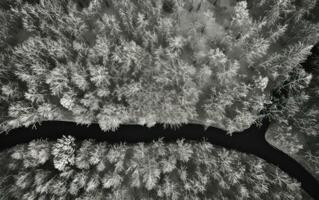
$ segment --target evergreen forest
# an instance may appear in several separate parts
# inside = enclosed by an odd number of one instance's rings
[[[319,0],[0,0],[0,134],[4,136],[17,129],[31,127],[46,121],[66,121],[81,125],[97,124],[105,134],[115,134],[120,126],[132,124],[150,128],[160,123],[167,129],[179,128],[187,124],[197,124],[206,128],[213,127],[224,131],[229,136],[242,134],[253,125],[262,126],[266,119],[270,124],[265,137],[271,146],[285,153],[298,162],[319,181]],[[69,135],[53,141],[38,139],[0,151],[0,199],[177,199],[311,199],[299,182],[279,168],[256,156],[213,145],[208,142],[179,140],[168,143],[158,140],[152,143],[120,144],[111,144],[90,139],[79,141]]]

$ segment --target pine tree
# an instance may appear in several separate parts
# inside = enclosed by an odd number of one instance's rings
[[[98,145],[94,145],[92,151],[90,152],[89,161],[91,165],[96,165],[102,162],[103,162],[104,157],[107,151],[106,145],[104,144],[96,144]]]
[[[85,140],[87,141],[84,141],[79,149],[76,153],[75,161],[75,165],[80,169],[89,169],[90,167],[90,161],[92,150],[92,146],[95,144],[91,141],[89,140]]]
[[[48,171],[39,169],[36,171],[34,183],[35,185],[35,191],[39,194],[44,194],[48,192],[47,188],[45,187],[45,183],[50,179],[51,175],[50,171]]]
[[[48,142],[40,140],[36,141],[34,141],[30,142],[28,146],[28,150],[27,154],[23,156],[24,158],[24,165],[26,168],[30,167],[34,167],[43,164],[49,160],[50,156],[50,147]]]
[[[85,191],[88,192],[94,191],[97,190],[98,186],[99,188],[100,183],[100,179],[98,175],[94,175],[96,176],[91,177],[87,184]]]
[[[88,173],[85,171],[81,171],[83,172],[76,173],[72,178],[73,180],[71,181],[70,186],[68,191],[71,195],[76,196],[81,189],[85,187],[88,177]]]
[[[59,139],[58,140],[56,144],[52,147],[52,151],[54,166],[57,169],[61,171],[63,171],[73,165],[74,165],[75,161],[75,154],[74,156],[75,150],[75,146],[74,142],[75,140],[73,137],[69,136],[68,137],[64,136],[63,138]]]
[[[117,172],[108,172],[102,179],[103,188],[107,189],[111,188],[115,188],[120,187],[121,183],[122,183],[123,179]]]

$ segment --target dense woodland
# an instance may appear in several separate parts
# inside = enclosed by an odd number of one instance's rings
[[[297,89],[293,89],[287,84],[285,88],[282,88],[282,91],[286,91],[290,94],[287,97],[281,96],[280,101],[286,106],[278,116],[277,114],[277,119],[270,127],[266,135],[266,139],[272,144],[300,162],[314,174],[319,181],[319,44],[312,49],[312,54],[303,65],[306,71],[312,74],[313,78],[308,86]],[[301,91],[306,95],[306,99],[301,101],[299,95]]]
[[[252,0],[242,1],[228,0],[9,0],[0,0],[0,130],[2,134],[12,129],[48,120],[67,120],[82,124],[98,123],[103,131],[114,131],[122,124],[133,123],[150,127],[158,123],[174,127],[189,123],[194,123],[221,128],[231,134],[245,129],[267,117],[273,122],[266,139],[295,158],[299,158],[319,178],[319,48],[314,46],[319,40],[319,0]],[[28,144],[21,145],[0,153],[1,169],[0,190],[1,198],[32,199],[38,198],[71,199],[76,196],[80,199],[98,199],[105,195],[112,199],[121,199],[122,195],[131,195],[131,199],[181,199],[241,199],[305,199],[298,183],[275,167],[251,156],[213,147],[207,143],[184,143],[180,140],[175,144],[164,145],[159,141],[151,145],[140,144],[131,146],[125,145],[112,146],[105,143],[97,144],[93,141],[84,141],[81,145],[72,138],[63,138],[55,143],[43,141],[34,141]]]
[[[30,1],[23,0],[15,1],[6,0],[1,3],[0,64],[1,104],[1,130],[6,131],[21,126],[28,126],[36,122],[46,120],[70,120],[82,124],[98,123],[103,130],[115,130],[121,123],[136,123],[149,126],[159,123],[174,126],[194,122],[209,126],[219,127],[231,133],[242,130],[266,116],[277,119],[277,115],[284,109],[273,97],[273,91],[289,83],[290,87],[298,89],[308,85],[312,77],[300,65],[310,54],[310,50],[318,39],[319,25],[314,14],[318,7],[316,0],[299,1],[288,0],[280,1],[238,1],[180,0],[95,0],[82,2],[69,0],[65,1],[46,0]],[[303,101],[308,97],[302,91],[296,100]]]
[[[112,145],[104,142],[99,144],[93,140],[86,140],[78,143],[73,137],[64,137],[54,142],[49,142],[45,140],[35,140],[30,143],[16,146],[0,153],[1,170],[0,177],[0,198],[7,199],[31,200],[36,199],[75,199],[79,200],[112,199],[139,199],[168,199],[172,200],[183,199],[187,200],[212,199],[218,200],[223,199],[267,199],[272,200],[297,199],[311,199],[300,187],[300,184],[276,167],[267,163],[263,160],[251,155],[230,151],[220,147],[216,147],[205,141],[199,142],[187,142],[180,140],[174,143],[164,143],[161,139],[149,144],[140,143],[133,145],[122,144]]]

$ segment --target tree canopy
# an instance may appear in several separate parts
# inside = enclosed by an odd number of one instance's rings
[[[272,96],[272,92],[283,85],[293,77],[299,77],[291,87],[308,84],[311,77],[300,65],[310,54],[310,50],[318,38],[319,26],[314,14],[318,4],[317,0],[299,1],[290,0],[278,1],[237,1],[185,0],[96,0],[86,1],[26,0],[12,1],[6,0],[1,3],[0,10],[0,102],[0,123],[1,131],[5,131],[21,126],[26,126],[44,120],[70,120],[82,124],[98,123],[104,131],[114,130],[122,123],[135,123],[150,126],[160,122],[171,126],[194,122],[223,129],[231,133],[245,129],[263,117],[268,116],[274,117],[281,108],[274,106],[276,101]],[[306,97],[301,94],[300,98]]]
[[[0,194],[7,199],[87,199],[190,199],[267,199],[271,200],[278,199],[302,199],[309,198],[301,188],[299,183],[273,165],[267,163],[263,160],[254,156],[224,149],[213,145],[205,141],[197,142],[179,140],[173,143],[164,144],[161,139],[148,144],[142,143],[128,145],[124,143],[111,145],[105,142],[97,142],[93,140],[76,141],[72,136],[65,136],[56,141],[36,140],[10,148],[0,153],[1,168],[0,175]]]

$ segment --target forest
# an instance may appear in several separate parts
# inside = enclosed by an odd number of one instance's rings
[[[171,128],[177,128],[190,123],[222,129],[229,135],[239,134],[255,124],[260,125],[265,118],[272,122],[266,134],[267,141],[299,162],[319,180],[319,44],[319,0],[119,0],[0,0],[0,134],[8,134],[12,130],[22,127],[27,127],[46,121],[70,121],[80,125],[89,125],[97,123],[106,134],[116,133],[121,124],[136,124],[150,128],[158,124]],[[186,166],[178,164],[173,174],[169,175],[159,169],[152,171],[152,180],[162,184],[150,186],[146,179],[147,169],[140,168],[141,185],[135,189],[131,185],[105,186],[105,174],[89,165],[79,167],[73,158],[56,158],[66,142],[74,143],[72,152],[83,150],[82,154],[89,154],[90,150],[102,145],[105,155],[114,148],[122,149],[127,158],[124,163],[134,162],[135,155],[154,163],[169,157],[169,153],[162,158],[160,153],[149,152],[155,143],[138,151],[144,144],[109,146],[105,143],[96,144],[92,141],[83,141],[83,148],[70,137],[64,137],[55,142],[38,140],[2,151],[0,155],[8,164],[0,166],[13,176],[0,179],[0,186],[13,186],[4,198],[44,199],[49,198],[72,199],[76,194],[69,191],[57,191],[51,187],[61,184],[66,188],[72,187],[71,180],[79,176],[90,177],[92,173],[100,181],[93,190],[97,198],[121,198],[131,192],[131,199],[150,199],[154,198],[179,199],[186,182],[178,182],[175,172],[187,167],[194,179],[186,180],[198,185],[201,189],[190,191],[188,199],[294,199],[308,199],[294,180],[283,174],[279,175],[278,169],[259,158],[216,147],[209,147],[210,154],[207,162],[215,162],[209,167],[197,166],[196,157],[190,156],[191,162]],[[107,179],[116,174],[115,181],[134,178],[131,169],[125,164],[120,171],[113,169],[116,162],[109,160],[110,170]],[[219,185],[222,179],[213,176],[211,169],[228,177],[235,171],[236,177],[239,168],[243,169],[249,178],[237,177],[239,182],[224,180],[225,185]],[[253,178],[259,177],[259,172],[268,186],[260,191],[251,185]],[[221,152],[238,164],[222,168],[218,160],[224,158]],[[78,199],[94,198],[83,182]],[[190,152],[197,152],[196,148],[204,148],[208,143],[188,143]],[[207,174],[207,184],[197,182],[196,175]],[[257,161],[267,166],[257,173],[253,163]],[[288,182],[272,182],[275,172]],[[176,180],[176,189],[167,189],[170,179]],[[47,189],[32,189],[47,182]],[[67,159],[57,165],[57,159]],[[33,180],[35,175],[43,177]],[[166,146],[183,144],[179,142]]]
[[[27,144],[19,145],[0,153],[0,163],[10,162],[0,166],[1,170],[0,194],[3,199],[75,199],[79,200],[112,199],[170,199],[174,200],[183,199],[189,200],[212,199],[267,199],[271,200],[292,199],[309,199],[310,197],[300,188],[300,184],[276,167],[254,156],[227,150],[223,148],[214,146],[207,142],[186,142],[180,139],[173,143],[165,143],[160,139],[150,144],[138,143],[134,145],[128,145],[124,143],[113,145],[103,142],[98,143],[93,140],[85,140],[79,143],[72,137],[63,137],[54,142],[49,142],[45,140],[35,140]]]
[[[84,8],[74,1],[21,1],[4,1],[1,11],[1,68],[0,72],[1,94],[1,130],[5,131],[22,126],[28,126],[38,121],[62,119],[75,121],[80,124],[98,123],[103,130],[115,130],[122,123],[136,123],[150,127],[156,123],[163,123],[171,127],[193,122],[224,129],[231,133],[244,130],[257,121],[266,116],[279,120],[279,116],[288,105],[281,106],[281,102],[273,98],[272,92],[287,85],[298,92],[292,106],[306,100],[307,96],[302,89],[309,84],[312,76],[299,65],[311,54],[311,50],[318,38],[318,24],[315,13],[317,0],[295,2],[291,0],[279,1],[240,1],[234,5],[214,4],[207,0],[163,0],[159,1],[123,0],[118,1],[102,0],[93,0]]]

